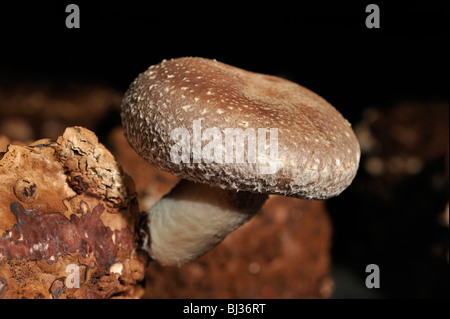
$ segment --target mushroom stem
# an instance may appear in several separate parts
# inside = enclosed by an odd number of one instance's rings
[[[210,250],[219,243],[231,232],[249,220],[261,208],[268,196],[264,194],[260,194],[216,188],[205,184],[182,180],[171,192],[160,200],[145,213],[143,220],[144,224],[143,230],[144,234],[143,249],[148,251],[151,257],[156,260],[162,265],[167,266],[176,265],[180,266],[197,258]]]

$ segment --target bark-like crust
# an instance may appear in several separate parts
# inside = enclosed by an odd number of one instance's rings
[[[143,288],[136,284],[143,279],[147,259],[138,249],[138,236],[136,230],[139,213],[132,180],[122,170],[108,150],[98,140],[95,134],[81,127],[71,127],[55,142],[48,140],[37,141],[29,146],[9,145],[0,160],[0,252],[0,298],[90,298],[139,297]],[[69,288],[65,281],[72,272],[67,270],[69,265],[78,267],[80,278],[80,288]]]

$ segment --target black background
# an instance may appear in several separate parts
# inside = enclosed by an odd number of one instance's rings
[[[2,2],[0,6],[0,75],[12,81],[39,81],[43,80],[99,82],[124,91],[139,73],[164,59],[186,56],[198,56],[211,58],[252,71],[283,76],[313,90],[334,105],[352,124],[361,119],[363,109],[369,106],[387,108],[404,99],[424,101],[441,100],[448,101],[448,40],[449,14],[448,1],[341,1],[273,2],[212,2],[196,3],[128,1],[74,1],[47,2]],[[346,254],[345,227],[355,227],[342,211],[345,216],[341,218],[333,216],[335,224],[334,259]],[[370,3],[378,3],[381,13],[381,29],[369,29],[365,27],[366,7]],[[66,7],[71,2],[80,6],[81,29],[66,29]],[[424,296],[412,293],[412,297],[448,297],[448,272],[445,285],[432,282]],[[406,290],[386,291],[385,297],[411,296]],[[396,277],[409,276],[409,272],[390,274],[392,282]],[[403,278],[402,283],[415,279]]]
[[[80,6],[81,29],[66,29],[66,7],[71,1],[45,2],[39,1],[29,2],[17,1],[12,4],[3,2],[0,7],[1,35],[0,69],[11,76],[22,77],[79,79],[104,82],[124,91],[138,73],[166,58],[185,56],[199,56],[211,58],[246,69],[265,73],[282,75],[309,88],[323,96],[351,121],[357,120],[358,110],[369,104],[384,104],[406,97],[428,98],[447,95],[448,85],[447,73],[448,41],[448,6],[447,2],[419,1],[316,1],[307,4],[292,2],[238,2],[192,3],[141,1],[72,1]],[[365,27],[366,5],[372,2],[378,3],[381,13],[381,29],[369,29]]]

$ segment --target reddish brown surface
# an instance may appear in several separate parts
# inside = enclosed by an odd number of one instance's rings
[[[273,196],[266,203],[259,214],[246,224],[231,234],[214,249],[196,261],[180,267],[162,267],[152,262],[147,272],[146,298],[328,298],[333,290],[333,280],[330,275],[331,225],[323,203],[319,201],[308,201],[278,196]]]
[[[5,258],[15,258],[19,260],[26,258],[37,260],[43,259],[50,265],[58,261],[59,257],[69,254],[86,257],[90,252],[94,253],[94,258],[101,267],[107,268],[111,267],[113,262],[117,260],[119,247],[116,243],[120,243],[120,248],[126,250],[132,250],[136,240],[131,229],[127,228],[121,231],[113,231],[104,225],[100,218],[106,209],[101,203],[94,207],[91,212],[86,202],[81,202],[81,206],[85,209],[81,217],[72,214],[69,219],[59,212],[47,213],[42,214],[35,210],[26,210],[20,202],[13,202],[9,207],[16,219],[16,226],[0,237],[0,254]]]
[[[95,134],[81,127],[70,128],[55,142],[48,140],[40,140],[28,146],[9,145],[5,153],[0,153],[0,230],[0,298],[87,298],[140,297],[142,290],[139,285],[144,276],[146,258],[138,252],[138,237],[135,231],[138,221],[138,211],[132,180],[123,172],[107,149],[99,143]],[[78,267],[80,275],[80,287],[70,287],[65,284],[69,274],[67,266]]]

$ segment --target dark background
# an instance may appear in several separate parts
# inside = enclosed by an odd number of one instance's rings
[[[412,95],[422,98],[447,96],[448,82],[444,77],[447,71],[448,43],[448,6],[447,2],[419,1],[377,1],[381,11],[381,29],[369,29],[365,28],[365,6],[372,1],[341,2],[331,1],[316,1],[312,4],[294,3],[260,3],[250,4],[225,2],[198,4],[180,4],[176,2],[135,2],[77,1],[81,12],[81,29],[69,29],[65,28],[65,7],[71,1],[45,2],[18,2],[0,5],[1,49],[0,69],[4,72],[18,76],[78,78],[107,82],[120,89],[125,89],[138,73],[166,58],[185,56],[204,56],[251,70],[273,74],[282,74],[324,96],[350,119],[354,119],[359,108],[368,101],[377,103]]]
[[[163,3],[122,1],[89,1],[27,2],[1,3],[0,8],[0,75],[10,81],[83,81],[103,83],[123,92],[139,73],[164,59],[185,56],[199,56],[211,58],[252,71],[284,76],[309,88],[324,97],[352,123],[359,122],[365,107],[374,105],[385,110],[405,99],[425,102],[448,101],[448,41],[449,13],[448,2],[426,1],[314,1],[314,4],[271,2],[239,3],[223,2],[206,2],[202,4],[170,2]],[[411,208],[402,205],[414,192],[407,188],[400,191],[398,204],[368,204],[365,197],[355,198],[359,185],[357,181],[346,193],[328,203],[334,226],[333,256],[337,283],[335,297],[448,297],[448,264],[431,261],[417,264],[426,254],[417,237],[431,235],[432,228],[417,229],[413,227],[432,222],[420,220],[420,213],[406,217],[414,221],[409,230],[398,228],[400,217],[394,214]],[[359,288],[352,290],[351,281],[355,278],[363,283],[365,264],[378,263],[383,272],[382,288],[375,293]],[[387,236],[379,235],[384,244],[377,247],[377,239],[368,238],[365,229],[377,211],[386,218],[381,224]],[[65,25],[65,8],[71,2],[80,6],[81,29],[67,29]],[[381,13],[381,29],[367,29],[365,8],[368,3],[378,3]],[[434,207],[426,207],[438,213],[448,197],[448,190],[439,193],[431,192],[427,198]],[[420,193],[429,193],[418,191],[424,181],[419,178],[408,186]],[[418,259],[409,259],[404,256],[418,251]],[[403,240],[399,243],[393,234],[400,233]],[[120,117],[113,117],[110,121],[119,123]],[[355,228],[359,243],[355,247]]]

